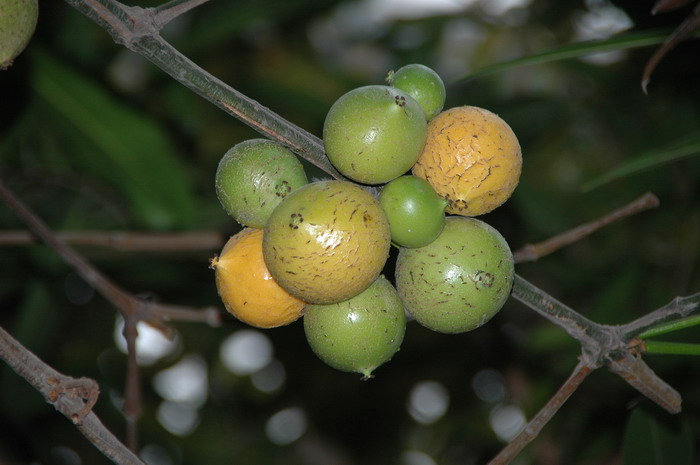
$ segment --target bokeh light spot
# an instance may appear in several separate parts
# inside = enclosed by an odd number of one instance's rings
[[[183,403],[190,407],[200,407],[206,401],[208,388],[207,367],[205,362],[201,356],[191,354],[185,356],[176,364],[171,367],[156,374],[153,378],[154,389],[166,400],[176,402]]]
[[[138,335],[136,339],[137,362],[142,366],[149,366],[166,357],[174,353],[178,346],[180,337],[176,334],[172,340],[168,339],[159,330],[155,329],[143,322],[138,322],[137,327]],[[127,354],[127,345],[126,340],[123,335],[124,325],[124,321],[122,317],[118,316],[115,324],[114,335],[115,343],[120,351]]]
[[[512,405],[498,405],[491,410],[489,417],[489,421],[491,426],[498,438],[505,442],[511,441],[526,425],[526,419],[524,414],[520,408]]]
[[[268,337],[258,331],[249,329],[244,329],[236,332],[226,338],[222,344],[220,350],[220,356],[223,363],[229,370],[235,374],[242,375],[248,375],[256,372],[262,369],[272,361],[273,355],[273,347],[271,342]]]
[[[303,410],[297,407],[292,407],[280,411],[276,413],[267,420],[265,431],[269,440],[275,444],[280,445],[287,445],[292,443],[301,437],[307,429],[307,417]]]
[[[179,436],[186,436],[195,430],[199,422],[199,414],[198,409],[190,407],[185,404],[169,401],[163,401],[160,405],[157,412],[157,419],[164,428],[173,434]]]
[[[441,383],[434,381],[423,381],[416,384],[412,389],[409,395],[409,401],[408,410],[411,416],[418,422],[422,424],[428,424],[433,423],[441,418],[447,410],[449,403],[449,394],[446,389]]]

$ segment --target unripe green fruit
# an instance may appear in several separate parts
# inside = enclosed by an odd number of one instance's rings
[[[248,227],[263,228],[275,207],[293,190],[308,183],[302,164],[292,152],[278,143],[264,139],[253,139],[241,142],[227,151],[220,161],[216,174],[215,184],[217,196],[227,213],[240,223]]]
[[[503,306],[510,294],[514,277],[514,264],[511,251],[506,241],[498,231],[483,221],[466,217],[448,217],[442,232],[435,241],[425,247],[400,250],[396,265],[396,284],[398,293],[407,309],[420,324],[430,329],[444,333],[459,333],[473,330],[490,320]]]
[[[34,33],[36,27],[38,16],[38,0],[0,0],[0,69],[8,68],[16,57],[24,50]]]
[[[306,338],[315,354],[333,368],[344,371],[361,373],[365,379],[370,377],[375,369],[390,359],[399,349],[405,333],[406,319],[404,308],[394,288],[386,278],[380,276],[369,288],[351,299],[331,305],[307,305],[303,319]]]
[[[306,302],[322,304],[336,303],[353,297],[367,288],[379,275],[387,260],[390,246],[390,227],[385,213],[377,200],[367,191],[353,183],[342,181],[319,181],[302,187],[289,194],[272,213],[264,230],[263,243],[264,260],[275,281],[289,293]]]
[[[446,91],[444,83],[438,74],[430,68],[421,64],[410,64],[402,67],[398,70],[394,72],[390,72],[387,78],[387,82],[392,86],[405,92],[416,100],[423,110],[427,120],[431,119],[442,111],[446,98]]]
[[[372,85],[354,89],[340,97],[333,105],[327,115],[323,130],[324,146],[328,157],[335,167],[344,175],[358,182],[368,184],[378,184],[385,183],[407,172],[413,165],[421,154],[427,134],[427,124],[421,108],[415,100],[401,90],[381,85]]]
[[[391,227],[392,241],[400,246],[409,247],[422,247],[430,243],[437,238],[443,228],[445,220],[444,210],[447,205],[447,201],[441,198],[427,181],[418,177],[407,175],[391,181],[381,191],[379,201],[387,215]]]

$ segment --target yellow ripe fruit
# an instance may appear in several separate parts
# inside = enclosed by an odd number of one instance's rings
[[[263,229],[246,228],[229,239],[218,257],[214,257],[211,262],[211,267],[215,269],[217,289],[228,312],[243,322],[259,328],[271,328],[286,325],[295,321],[301,316],[306,303],[288,293],[276,283],[269,272],[263,258],[262,240]]]
[[[427,140],[423,151],[412,170],[414,175],[427,180],[441,197],[449,201],[446,212],[465,216],[476,216],[488,213],[504,203],[511,195],[518,184],[522,167],[522,157],[520,145],[510,126],[497,115],[487,110],[471,106],[462,106],[443,111],[429,122]]]

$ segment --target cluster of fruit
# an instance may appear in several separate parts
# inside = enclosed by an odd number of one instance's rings
[[[257,138],[237,144],[223,156],[216,174],[216,192],[225,210],[246,228],[228,240],[220,255],[212,259],[218,291],[228,311],[242,321],[257,327],[268,328],[289,324],[303,315],[305,335],[313,351],[330,366],[370,377],[373,370],[391,358],[401,345],[406,327],[406,311],[423,326],[442,333],[461,333],[481,326],[498,312],[509,295],[513,280],[513,258],[506,240],[493,228],[475,217],[497,208],[510,197],[520,178],[522,160],[519,142],[508,125],[496,115],[479,107],[463,106],[443,111],[446,90],[441,79],[431,68],[413,64],[388,74],[387,85],[371,85],[355,89],[338,98],[329,111],[323,129],[324,148],[331,163],[349,180],[325,180],[309,183],[301,163],[290,150],[272,141]],[[393,283],[382,275],[392,243],[399,248]],[[378,197],[366,187],[381,185]]]

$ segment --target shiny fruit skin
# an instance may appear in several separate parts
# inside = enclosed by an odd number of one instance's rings
[[[391,181],[381,191],[379,201],[387,215],[390,224],[392,240],[395,244],[405,247],[422,247],[430,243],[437,238],[444,226],[445,216],[444,212],[447,202],[438,196],[430,184],[422,178],[406,175]]]
[[[432,119],[428,125],[428,134],[423,152],[413,168],[413,174],[427,180],[439,194],[449,202],[446,212],[466,216],[476,216],[490,212],[502,204],[511,196],[519,181],[522,167],[522,159],[521,148],[517,138],[508,124],[497,115],[487,110],[470,105],[448,109]]]
[[[12,65],[13,60],[24,50],[30,41],[34,33],[38,18],[38,0],[0,0],[0,70],[5,69]]]
[[[332,164],[345,176],[355,181],[366,184],[380,184],[385,183],[407,172],[413,165],[420,155],[425,141],[427,124],[420,105],[401,90],[381,85],[372,85],[354,89],[340,97],[331,107],[324,122],[323,137],[325,151]]]
[[[379,275],[387,259],[390,246],[390,228],[387,218],[378,201],[367,191],[353,183],[342,181],[319,181],[302,187],[289,194],[272,213],[266,225],[263,243],[265,261],[276,281],[290,293],[309,303],[324,304],[336,303],[351,298],[366,289]]]
[[[390,72],[387,81],[390,85],[405,92],[416,100],[424,111],[426,120],[430,120],[442,111],[446,98],[446,89],[443,81],[435,71],[425,65],[419,64],[410,64],[402,67],[394,72]]]
[[[227,213],[244,226],[263,229],[272,211],[290,191],[309,183],[300,160],[290,150],[275,142],[264,139],[250,139],[242,142],[229,149],[219,162],[215,179],[215,185],[217,196]]]
[[[216,285],[220,296],[228,312],[244,323],[261,328],[270,328],[286,325],[296,320],[302,315],[305,303],[289,294],[274,281],[264,262],[262,250],[263,231],[259,229],[246,228],[230,238],[219,256],[212,259],[211,266],[216,272]]]
[[[381,275],[366,290],[354,297],[340,303],[325,305],[308,305],[304,317],[304,326],[306,338],[315,354],[328,365],[342,371],[361,373],[365,379],[370,378],[375,369],[390,359],[399,349],[405,333],[406,317],[403,305],[391,283]]]
[[[410,314],[423,326],[442,333],[460,333],[475,329],[487,322],[500,310],[510,295],[514,276],[514,267],[512,253],[506,241],[497,230],[480,220],[473,218],[452,216],[446,219],[445,227],[439,237],[428,246],[412,249],[404,248],[400,250],[396,265],[396,284],[399,295]]]

